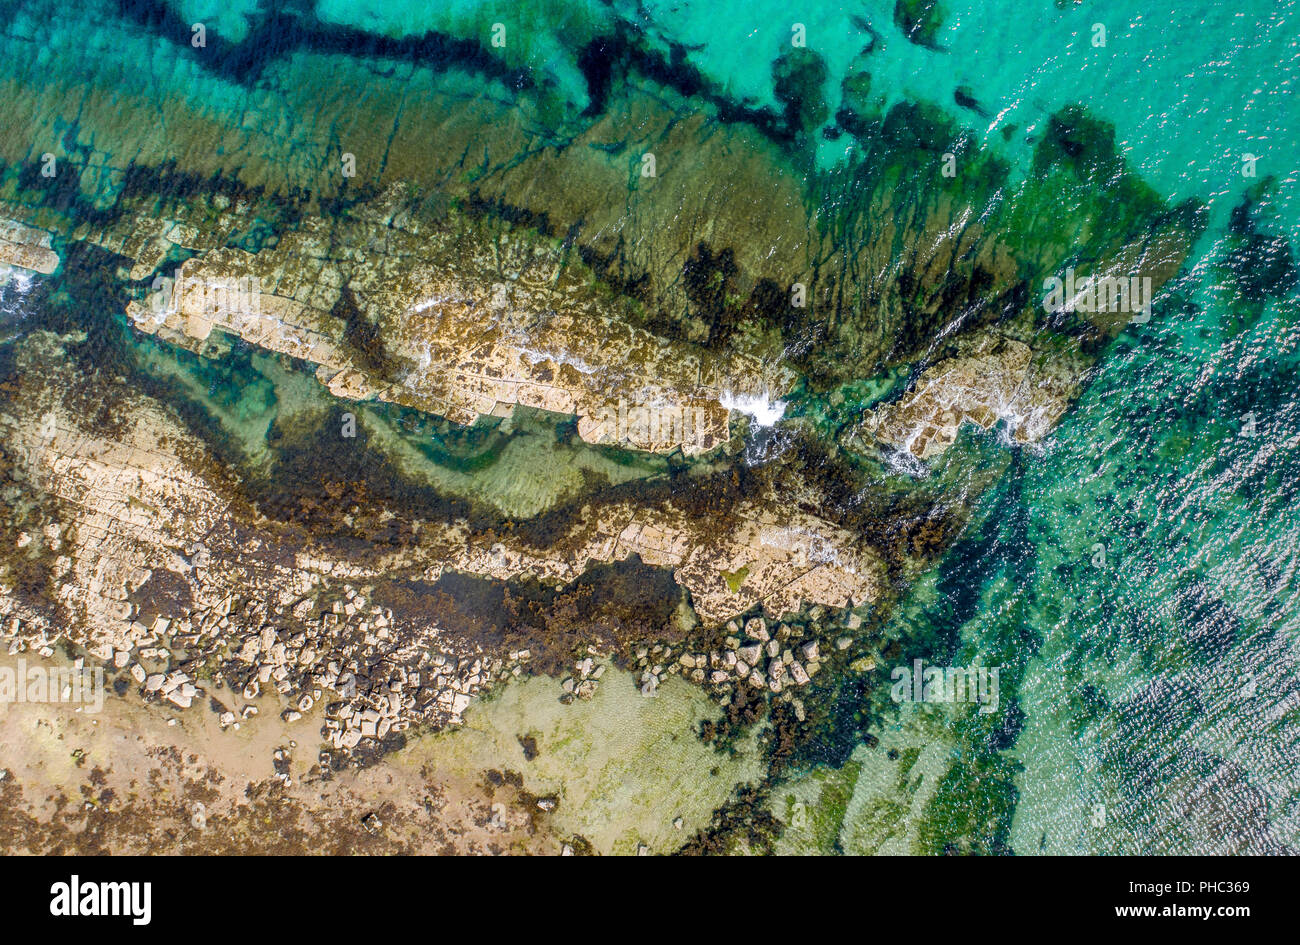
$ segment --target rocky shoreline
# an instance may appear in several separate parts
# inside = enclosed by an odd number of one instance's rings
[[[1043,442],[1080,394],[1101,351],[1128,323],[1118,313],[1044,311],[1036,287],[1060,271],[1140,273],[1157,291],[1177,275],[1203,222],[1198,206],[1168,207],[1127,169],[1108,127],[1074,107],[1046,117],[1027,183],[938,109],[916,102],[883,107],[860,56],[843,77],[832,127],[825,64],[813,49],[783,50],[771,66],[779,109],[750,107],[622,27],[574,51],[590,102],[582,109],[502,66],[474,39],[447,46],[436,69],[399,54],[386,72],[363,56],[311,47],[246,72],[186,59],[193,88],[234,92],[235,107],[166,101],[146,82],[115,87],[110,69],[92,79],[121,93],[112,106],[55,75],[12,103],[16,133],[0,141],[0,265],[22,273],[25,313],[0,348],[0,629],[7,652],[105,669],[116,701],[240,739],[273,727],[320,751],[312,778],[398,763],[416,740],[479,736],[473,722],[505,707],[535,716],[616,708],[646,732],[670,722],[699,770],[744,756],[680,824],[660,815],[625,851],[725,848],[721,835],[743,822],[727,798],[759,799],[792,765],[844,761],[874,722],[883,621],[901,591],[958,539],[974,504],[1001,467],[973,468],[965,432],[1007,424],[1012,445]],[[603,461],[562,470],[574,485],[543,490],[510,512],[434,474],[453,469],[462,483],[503,461],[504,448],[457,449],[457,442],[510,441],[530,410],[554,418],[554,441]],[[530,761],[537,743],[530,718],[484,737],[484,752]],[[912,43],[929,44],[942,23],[935,4],[899,3],[894,18]],[[553,815],[554,781],[534,797],[511,772],[482,766],[535,817]],[[817,129],[854,143],[833,169],[815,163]],[[167,109],[186,117],[166,135],[122,117]],[[859,403],[843,390],[889,375],[902,378],[887,394]],[[4,40],[43,49],[46,27],[27,17]],[[435,433],[402,439],[388,411],[417,415]],[[318,99],[321,78],[368,94]],[[378,833],[391,814],[370,810],[361,832]],[[134,23],[131,42],[172,43]],[[133,63],[126,47],[101,50],[106,62]],[[61,169],[51,179],[35,169],[47,152]],[[623,72],[599,73],[600,57],[618,57]],[[586,849],[576,827],[559,848]],[[1101,174],[1110,193],[1079,187]]]

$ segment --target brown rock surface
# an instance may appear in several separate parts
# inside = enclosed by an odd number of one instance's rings
[[[1016,443],[1036,442],[1049,433],[1077,395],[1083,368],[1062,357],[1055,360],[1036,354],[1024,343],[989,332],[964,339],[956,356],[944,358],[927,368],[902,398],[866,412],[857,430],[894,449],[905,450],[923,461],[941,454],[955,442],[960,425],[967,422],[987,431],[1000,420],[1006,420]]]
[[[593,562],[617,562],[636,554],[648,565],[671,568],[705,623],[715,623],[759,605],[775,616],[813,602],[838,607],[875,599],[883,592],[883,564],[865,541],[809,513],[791,510],[791,500],[774,492],[745,499],[727,515],[703,519],[665,498],[652,501],[620,500],[584,510],[541,546],[518,535],[481,535],[466,520],[423,524],[417,544],[359,557],[257,516],[217,467],[207,449],[153,400],[118,390],[107,425],[67,399],[78,388],[56,338],[47,334],[28,340],[20,367],[42,383],[0,413],[5,452],[19,479],[43,494],[58,516],[43,527],[57,613],[4,589],[0,610],[13,653],[67,644],[107,661],[123,653],[121,667],[169,681],[160,693],[181,708],[208,695],[223,699],[232,713],[256,706],[260,691],[275,688],[290,704],[338,700],[325,726],[335,747],[355,747],[363,712],[376,711],[372,738],[417,721],[437,726],[458,721],[472,696],[519,664],[518,654],[430,616],[403,616],[373,602],[383,587],[405,580],[433,582],[454,572],[510,581],[525,575],[560,584],[578,579]],[[734,594],[721,574],[748,568],[747,577]]]
[[[479,416],[502,415],[514,404],[579,416],[578,433],[588,440],[664,452],[679,448],[688,454],[714,449],[728,438],[728,410],[720,401],[733,394],[764,394],[776,399],[793,381],[789,371],[740,354],[724,358],[688,343],[664,340],[628,323],[626,304],[592,286],[581,264],[556,247],[503,232],[490,241],[482,228],[454,220],[441,227],[418,223],[401,212],[405,191],[399,188],[351,218],[331,225],[315,217],[260,254],[213,248],[179,266],[179,281],[127,309],[137,328],[192,348],[216,328],[263,348],[316,363],[318,378],[339,398],[388,400],[468,424]],[[137,217],[130,233],[95,233],[90,241],[122,253],[139,253],[132,276],[144,279],[159,262],[158,244],[183,226]],[[256,284],[255,294],[238,290],[249,278]]]
[[[54,273],[59,264],[59,257],[51,248],[51,235],[46,231],[27,226],[12,220],[0,219],[0,265],[14,266],[46,274]]]

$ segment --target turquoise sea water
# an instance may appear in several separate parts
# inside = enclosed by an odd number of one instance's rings
[[[1295,245],[1300,225],[1297,180],[1299,22],[1294,4],[1122,4],[1050,15],[1009,43],[989,3],[952,30],[951,45],[996,68],[961,75],[999,110],[1010,105],[1032,122],[1031,102],[1080,99],[1114,122],[1130,159],[1162,194],[1200,197],[1211,206],[1211,223],[1185,279],[1158,305],[1151,325],[1131,329],[1115,343],[1083,398],[1042,451],[1024,451],[1013,474],[987,501],[995,516],[982,532],[990,544],[957,547],[981,558],[952,567],[983,590],[979,606],[962,624],[970,639],[1024,667],[1019,690],[1024,724],[1010,753],[1024,768],[1014,779],[1018,802],[1008,838],[1016,852],[1271,851],[1297,842],[1297,644],[1300,622],[1293,596],[1300,521],[1295,512],[1298,459],[1297,293],[1293,277],[1267,299],[1248,300],[1228,285],[1223,260],[1234,248],[1223,232],[1251,181],[1240,174],[1240,152],[1250,152],[1271,163],[1277,186],[1261,213],[1262,229]],[[1070,48],[1049,52],[1065,23],[1077,30],[1096,19],[1112,24],[1107,51],[1089,49],[1077,36]]]
[[[944,0],[936,50],[907,41],[892,21],[892,0],[843,3],[758,0],[729,9],[727,3],[537,3],[499,17],[526,37],[518,60],[553,75],[559,87],[580,100],[585,86],[568,58],[553,55],[614,19],[608,7],[643,27],[652,38],[686,46],[688,60],[740,100],[775,105],[770,62],[791,41],[793,25],[804,25],[808,46],[822,56],[833,78],[862,68],[870,72],[875,92],[883,102],[926,101],[945,105],[982,141],[997,141],[1011,127],[1010,151],[1028,159],[1028,140],[1050,114],[1065,104],[1082,103],[1115,125],[1122,150],[1149,183],[1174,201],[1196,196],[1209,203],[1221,223],[1241,187],[1240,154],[1257,154],[1259,175],[1280,178],[1279,200],[1294,238],[1300,158],[1294,145],[1300,138],[1300,42],[1293,3],[1256,0],[1242,3],[1194,2],[1021,3],[1014,0]],[[326,0],[315,7],[319,18],[402,38],[438,28],[473,34],[486,20],[481,3],[385,5],[381,11],[341,0]],[[955,89],[969,88],[985,114],[951,108]],[[827,165],[842,158],[851,144],[826,142],[819,157]],[[1093,47],[1093,24],[1106,26],[1106,47]],[[221,16],[239,22],[238,5],[220,4]],[[841,104],[831,83],[830,113]],[[191,4],[196,12],[219,5]]]
[[[1018,698],[1024,725],[1006,754],[1018,762],[1009,845],[1018,852],[1272,851],[1295,845],[1298,739],[1295,580],[1300,521],[1295,512],[1295,484],[1300,471],[1295,280],[1283,283],[1277,296],[1249,301],[1228,285],[1223,260],[1233,250],[1224,228],[1252,182],[1240,174],[1240,152],[1251,152],[1272,163],[1277,185],[1261,214],[1264,230],[1295,245],[1300,225],[1296,170],[1300,107],[1295,95],[1299,25],[1294,4],[1180,4],[1173,8],[1123,3],[1043,15],[1034,29],[1001,4],[979,4],[946,34],[960,79],[991,107],[1032,125],[1035,103],[1082,100],[1115,123],[1130,160],[1166,196],[1198,196],[1211,206],[1211,223],[1185,279],[1158,305],[1151,325],[1129,329],[1112,347],[1080,403],[1043,449],[1021,451],[1012,474],[986,501],[990,518],[971,540],[956,547],[946,566],[963,594],[978,593],[978,606],[954,615],[951,600],[921,608],[920,620],[964,636],[969,648],[1022,669]],[[1099,19],[1112,25],[1107,51],[1089,49],[1083,27]],[[935,94],[948,74],[914,78]]]
[[[882,713],[874,745],[856,750],[849,802],[824,791],[816,803],[838,849],[877,849],[908,822],[929,846],[1017,852],[1273,852],[1300,847],[1300,575],[1300,290],[1292,262],[1300,234],[1300,5],[1293,0],[1210,2],[945,0],[932,48],[909,41],[893,22],[893,2],[539,2],[492,10],[479,3],[366,5],[324,0],[312,9],[317,21],[399,41],[431,31],[481,39],[498,19],[515,38],[501,55],[578,112],[591,102],[573,51],[619,22],[636,24],[652,46],[683,49],[686,62],[746,105],[777,107],[771,65],[800,23],[831,78],[825,130],[834,124],[843,76],[867,72],[877,102],[932,102],[1011,163],[1013,182],[1031,174],[1032,150],[1051,114],[1075,103],[1113,124],[1119,149],[1139,176],[1170,203],[1196,198],[1208,207],[1208,222],[1183,273],[1158,296],[1150,324],[1129,327],[1107,350],[1078,403],[1046,442],[1025,449],[967,431],[956,449],[972,461],[1014,450],[1009,470],[978,502],[973,522],[935,570],[906,594],[888,628],[907,654],[954,666],[977,658],[1002,668],[1003,709],[994,719]],[[151,41],[129,32],[120,67],[130,84],[168,89],[196,113],[240,111],[244,92],[228,78],[158,54]],[[873,773],[902,753],[942,783],[924,809],[894,811],[882,827]],[[515,496],[509,483],[473,477],[459,453],[432,477],[440,487],[527,515],[546,486]],[[193,2],[159,5],[181,24],[201,21],[228,42],[240,43],[263,11],[257,4]],[[273,384],[289,385],[305,403],[319,394],[283,380],[243,384],[228,410],[247,441],[264,435]],[[611,461],[584,450],[579,462],[616,482],[658,472],[657,459]],[[820,135],[815,159],[823,171],[846,161],[857,147],[851,135]],[[555,464],[553,437],[539,426],[512,447]],[[791,792],[824,775],[814,769],[790,777]],[[103,31],[86,41],[107,54],[115,39]],[[296,126],[277,129],[290,153],[300,132]],[[67,47],[39,55],[67,69]],[[1105,47],[1093,46],[1094,23],[1106,28]],[[270,113],[251,109],[242,119],[255,126]],[[357,94],[352,88],[323,88],[328,97]]]

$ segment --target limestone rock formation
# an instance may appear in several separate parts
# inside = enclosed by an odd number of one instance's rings
[[[255,345],[316,364],[318,377],[336,396],[356,400],[378,398],[468,423],[480,416],[503,415],[515,404],[579,416],[578,433],[589,441],[662,452],[680,448],[688,454],[708,451],[727,440],[729,411],[722,401],[734,395],[779,397],[793,382],[790,371],[742,354],[724,358],[691,344],[663,339],[628,323],[626,303],[592,285],[581,263],[551,244],[453,219],[441,227],[418,222],[403,210],[406,190],[399,187],[351,217],[329,223],[315,217],[259,253],[221,247],[215,236],[239,225],[237,209],[196,244],[193,226],[136,216],[125,236],[117,230],[90,234],[90,241],[135,258],[131,276],[143,280],[160,266],[169,245],[202,247],[201,253],[160,277],[147,300],[131,303],[127,312],[139,329],[195,349],[215,328]]]
[[[1057,359],[1035,354],[1027,344],[989,332],[963,339],[955,356],[940,360],[922,373],[913,387],[898,401],[884,404],[866,412],[856,432],[872,436],[885,445],[928,461],[953,445],[963,422],[986,430],[1005,419],[1015,442],[1030,443],[1041,439],[1053,428],[1077,394],[1082,368],[1064,357]]]
[[[14,266],[46,274],[54,273],[59,264],[59,257],[51,248],[51,233],[7,219],[0,219],[0,265]]]
[[[184,709],[208,696],[220,700],[231,722],[256,710],[262,692],[276,688],[294,720],[323,699],[334,705],[326,717],[331,743],[347,750],[418,721],[435,727],[459,720],[475,694],[527,659],[507,646],[473,639],[432,619],[404,616],[374,601],[385,587],[406,580],[434,581],[446,574],[472,574],[507,581],[525,575],[561,583],[579,578],[593,562],[616,562],[637,554],[646,564],[671,568],[705,623],[716,623],[759,606],[775,616],[811,604],[847,606],[879,598],[884,586],[882,562],[864,540],[814,516],[787,510],[781,495],[756,495],[723,519],[707,521],[674,506],[672,500],[612,502],[581,516],[542,547],[517,536],[482,536],[464,520],[422,524],[419,544],[363,560],[261,518],[247,506],[203,445],[150,397],[117,391],[109,424],[76,405],[79,385],[57,338],[42,331],[20,348],[24,376],[41,379],[0,414],[7,462],[54,512],[41,526],[55,611],[4,586],[0,609],[12,653],[69,644],[129,672],[145,694]],[[734,591],[722,574],[738,570],[747,576]]]

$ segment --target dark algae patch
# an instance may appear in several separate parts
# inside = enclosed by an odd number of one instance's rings
[[[393,610],[395,622],[414,626],[433,624],[468,642],[501,651],[528,649],[532,654],[530,670],[555,675],[570,671],[574,657],[588,644],[617,649],[629,642],[661,636],[682,600],[682,592],[665,569],[648,567],[635,558],[590,568],[579,579],[557,588],[526,580],[508,582],[452,572],[434,582],[404,581],[383,585],[375,594],[376,601]]]
[[[893,13],[893,18],[896,25],[911,42],[933,49],[938,49],[936,38],[943,25],[943,12],[939,0],[896,0]]]

